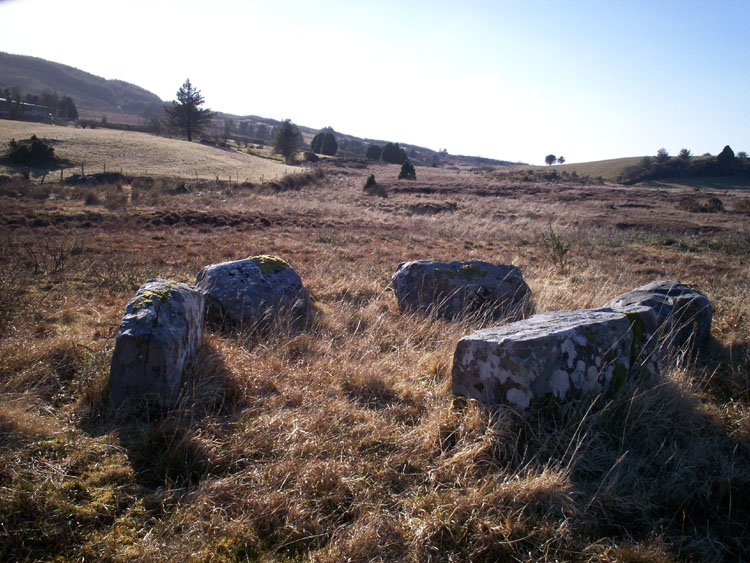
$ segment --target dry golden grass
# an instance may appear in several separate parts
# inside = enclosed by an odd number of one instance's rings
[[[80,165],[84,163],[84,171],[88,174],[104,171],[119,172],[130,175],[147,175],[172,177],[228,180],[230,174],[233,181],[250,181],[271,180],[300,170],[276,161],[233,150],[225,150],[177,139],[171,139],[144,133],[121,131],[106,129],[81,129],[26,122],[0,120],[0,148],[12,139],[27,139],[32,135],[52,141],[56,156],[69,162],[69,173],[80,172]],[[4,172],[0,166],[0,173]]]
[[[0,347],[0,553],[5,559],[236,561],[654,561],[746,559],[750,506],[750,278],[747,216],[738,213],[690,214],[674,204],[691,191],[503,181],[479,172],[417,168],[417,182],[397,181],[398,166],[353,167],[326,162],[324,178],[283,193],[277,187],[133,182],[127,197],[105,200],[118,186],[30,186],[21,182],[0,186],[3,286]],[[617,395],[538,405],[521,416],[510,408],[490,409],[455,399],[450,392],[451,360],[456,341],[482,320],[447,321],[399,314],[388,281],[398,262],[413,258],[478,259],[519,265],[532,289],[537,311],[598,306],[617,294],[657,278],[675,278],[706,291],[715,306],[714,341],[700,361],[679,363],[656,380],[630,385]],[[277,253],[293,265],[316,300],[317,315],[303,331],[280,325],[270,336],[210,332],[177,402],[169,410],[113,411],[106,399],[108,366],[122,309],[144,279],[157,275],[190,282],[204,264],[264,253]],[[571,249],[565,273],[550,259],[542,239],[551,226]],[[387,198],[364,196],[361,188],[369,172],[387,189]],[[740,195],[715,191],[730,211]]]

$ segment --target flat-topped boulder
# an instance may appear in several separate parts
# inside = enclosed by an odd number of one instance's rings
[[[206,296],[207,317],[216,322],[242,326],[257,326],[262,323],[270,322],[282,314],[288,314],[295,319],[306,318],[310,305],[309,292],[305,289],[299,276],[287,262],[276,256],[263,255],[240,260],[210,265],[203,268],[196,278],[195,287]]]
[[[670,280],[658,280],[611,299],[604,307],[614,310],[638,315],[646,331],[658,335],[666,353],[686,346],[696,351],[705,346],[709,338],[712,319],[712,309],[710,301],[704,294],[686,285]]]
[[[188,285],[163,279],[150,279],[144,283],[126,307],[118,332],[110,370],[110,397],[116,406],[128,400],[147,399],[166,406],[175,399],[181,386],[184,371],[192,362],[201,345],[204,320],[205,300],[201,293]]]
[[[532,401],[549,396],[562,400],[572,393],[598,392],[621,387],[629,377],[642,373],[654,374],[658,372],[658,364],[654,356],[649,335],[634,329],[634,322],[627,314],[610,310],[582,310],[545,313],[499,327],[480,330],[463,338],[458,342],[453,361],[452,384],[454,393],[478,400],[488,405],[512,404],[524,411]]]
[[[401,263],[392,276],[392,282],[399,309],[402,313],[422,312],[450,319],[469,314],[480,314],[495,318],[520,318],[530,295],[530,289],[523,279],[520,269],[511,265],[496,265],[477,260],[445,262],[420,260]]]

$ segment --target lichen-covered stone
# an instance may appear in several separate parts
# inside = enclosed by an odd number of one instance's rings
[[[422,260],[402,263],[391,277],[399,309],[403,313],[422,312],[450,319],[467,314],[483,314],[493,318],[519,318],[531,292],[518,267],[510,265],[496,265],[476,260],[461,262],[442,262]]]
[[[624,313],[605,310],[583,310],[579,311],[561,311],[536,315],[524,320],[498,327],[476,331],[458,342],[453,361],[452,384],[454,393],[476,399],[487,405],[511,404],[523,411],[533,401],[547,396],[562,399],[575,392],[598,392],[621,387],[629,377],[646,372],[652,375],[658,371],[658,365],[649,350],[648,337],[634,328],[634,321]]]
[[[129,399],[136,400],[145,398],[166,406],[175,399],[180,389],[184,370],[190,365],[202,343],[205,303],[203,295],[188,285],[162,279],[149,279],[138,291],[135,296],[127,305],[121,321],[110,368],[110,397],[116,406]]]
[[[614,310],[638,315],[643,323],[645,331],[656,334],[660,340],[664,352],[668,353],[685,346],[697,351],[708,342],[712,318],[712,309],[709,299],[702,293],[683,284],[669,280],[658,280],[616,297],[608,302],[605,307]]]
[[[272,320],[280,314],[290,314],[294,319],[306,318],[310,304],[309,292],[304,288],[299,276],[287,262],[275,256],[262,255],[241,260],[205,266],[196,278],[195,286],[207,297],[207,315],[214,321],[234,325],[255,326]]]

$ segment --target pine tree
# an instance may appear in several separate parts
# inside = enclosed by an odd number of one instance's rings
[[[293,162],[294,156],[301,142],[301,135],[296,125],[287,118],[280,125],[275,128],[274,143],[274,152],[283,155],[287,163]]]
[[[188,141],[192,141],[192,136],[200,133],[210,122],[215,114],[208,109],[200,107],[205,101],[199,90],[193,87],[188,78],[177,92],[177,100],[172,102],[169,106],[165,107],[165,115],[167,124],[171,127],[184,132]]]

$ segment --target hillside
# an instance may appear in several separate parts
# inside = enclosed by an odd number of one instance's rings
[[[110,122],[137,124],[146,116],[159,115],[163,104],[158,96],[138,86],[119,80],[110,80],[91,74],[70,66],[33,57],[0,52],[0,88],[10,88],[17,87],[24,93],[40,94],[48,91],[52,91],[69,96],[73,99],[82,117],[99,119],[105,115]]]
[[[64,127],[38,123],[0,120],[0,148],[12,139],[25,139],[35,135],[49,142],[55,150],[55,155],[65,162],[66,176],[79,171],[82,164],[87,174],[107,171],[121,171],[126,174],[211,179],[219,178],[226,181],[230,175],[234,179],[257,181],[277,178],[300,170],[273,159],[257,157],[241,151],[225,150],[177,139],[167,138],[141,132],[112,130],[103,128],[91,129]],[[15,169],[0,165],[0,174],[13,173]]]
[[[142,125],[152,117],[160,116],[164,102],[155,94],[141,87],[119,80],[109,80],[66,65],[39,58],[0,52],[0,89],[17,87],[24,93],[40,94],[47,91],[54,91],[60,94],[70,96],[74,101],[82,118],[99,120],[104,116],[110,124]],[[468,156],[441,154],[431,149],[415,145],[400,143],[407,152],[411,160],[417,164],[429,165],[434,162],[449,165],[481,166],[515,164],[505,161]],[[225,119],[233,121],[237,126],[244,121],[254,129],[263,124],[269,131],[278,124],[279,120],[253,115],[239,115],[224,113],[212,107],[216,112],[216,130],[223,130]],[[367,146],[372,143],[382,146],[388,141],[361,138],[337,132],[340,148],[344,152],[362,156]],[[304,143],[308,145],[318,130],[298,124]]]

